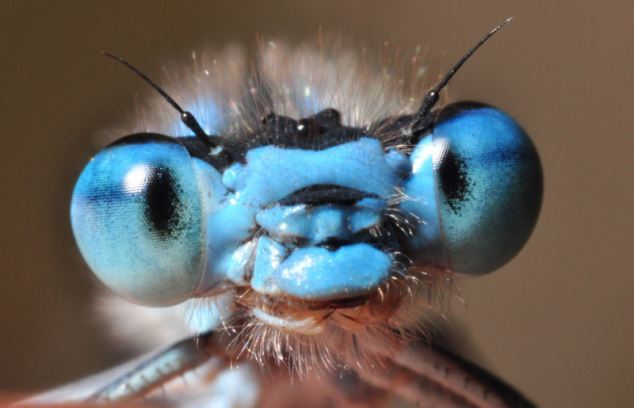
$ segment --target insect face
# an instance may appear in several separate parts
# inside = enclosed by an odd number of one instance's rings
[[[541,171],[535,150],[525,133],[509,116],[493,108],[476,104],[456,104],[443,110],[427,135],[422,137],[410,153],[384,146],[380,138],[361,129],[343,127],[336,123],[322,129],[313,117],[297,121],[285,117],[285,126],[272,128],[266,119],[255,138],[263,141],[245,151],[241,159],[221,168],[191,155],[178,140],[156,136],[132,136],[114,144],[94,158],[81,175],[74,192],[72,210],[73,227],[82,252],[97,275],[116,292],[139,303],[157,305],[178,303],[190,297],[206,296],[230,287],[247,287],[267,297],[283,296],[310,302],[326,302],[330,307],[338,301],[361,298],[378,290],[388,279],[408,276],[401,257],[419,266],[429,265],[471,275],[493,271],[514,256],[527,239],[536,220],[541,196]],[[407,229],[390,220],[388,215],[397,213],[408,225]]]
[[[241,363],[251,375],[254,362],[282,380],[289,372],[301,375],[310,389],[318,377],[342,379],[340,373],[352,371],[360,382],[339,387],[357,391],[365,406],[381,404],[366,392],[366,386],[400,394],[422,406],[526,406],[526,399],[489,375],[450,354],[417,347],[427,311],[436,307],[454,273],[477,275],[491,272],[509,261],[526,242],[536,222],[542,198],[542,170],[536,150],[523,129],[507,114],[490,106],[466,101],[436,108],[440,92],[466,60],[509,19],[489,32],[423,97],[418,111],[400,101],[421,100],[419,88],[404,96],[392,88],[403,83],[382,71],[366,76],[350,59],[332,60],[320,52],[287,52],[273,44],[249,70],[232,55],[223,71],[214,59],[194,60],[196,69],[185,76],[193,87],[181,95],[196,116],[183,108],[145,75],[125,61],[108,54],[142,77],[179,115],[187,135],[175,137],[152,133],[133,133],[106,147],[89,162],[76,183],[71,204],[71,223],[80,251],[98,278],[117,294],[140,305],[166,307],[152,310],[122,302],[107,310],[127,319],[168,328],[177,343],[93,391],[90,401],[110,401],[145,395],[197,367],[208,371],[202,383],[218,381],[217,372]],[[178,129],[171,109],[168,115],[156,114],[165,129]],[[260,372],[239,385],[240,395],[245,384],[259,382]],[[139,128],[154,129],[154,119]],[[204,129],[195,117],[205,118]]]
[[[72,225],[80,250],[97,277],[120,296],[146,306],[189,305],[188,323],[194,332],[208,331],[219,319],[241,332],[238,355],[247,349],[262,365],[272,354],[277,362],[295,359],[291,366],[305,367],[315,354],[330,368],[345,359],[350,365],[376,350],[399,349],[416,331],[421,315],[434,301],[434,294],[456,273],[477,275],[491,272],[509,261],[523,246],[536,223],[542,196],[542,174],[537,152],[523,129],[502,110],[466,101],[435,109],[439,93],[463,62],[502,25],[485,35],[423,99],[420,109],[412,113],[390,112],[365,117],[366,124],[344,120],[362,107],[337,104],[345,94],[336,84],[342,77],[331,69],[280,77],[275,65],[254,74],[258,81],[248,80],[248,91],[228,101],[229,111],[219,105],[222,94],[209,98],[219,135],[208,135],[190,112],[184,110],[158,86],[124,60],[118,60],[143,77],[176,111],[193,136],[170,137],[152,133],[132,134],[108,146],[87,165],[74,189],[71,210]],[[221,316],[204,301],[217,298],[226,293],[232,306]],[[302,92],[289,92],[286,83],[309,83]],[[357,76],[346,67],[348,87]],[[221,128],[225,123],[238,123],[232,128]],[[327,84],[319,94],[316,83]],[[358,100],[368,106],[369,96]],[[351,86],[351,96],[360,90]]]

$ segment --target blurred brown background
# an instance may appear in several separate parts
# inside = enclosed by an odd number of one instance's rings
[[[430,45],[434,57],[446,52],[444,67],[457,58],[489,28],[510,15],[516,20],[475,56],[452,82],[452,96],[499,105],[516,117],[532,135],[542,158],[546,181],[545,199],[539,225],[524,251],[504,269],[485,277],[461,282],[468,308],[455,304],[456,321],[464,326],[475,351],[466,353],[516,385],[537,402],[546,407],[622,407],[634,405],[634,276],[632,264],[633,201],[634,7],[631,1],[469,1],[310,1],[267,2],[219,1],[180,2],[138,1],[1,2],[0,19],[2,143],[0,150],[1,231],[0,284],[0,389],[22,391],[46,387],[81,376],[111,363],[118,355],[99,324],[90,316],[93,280],[75,248],[69,224],[68,208],[72,185],[85,163],[99,148],[93,135],[123,118],[139,97],[151,92],[145,84],[98,54],[104,48],[131,59],[150,76],[159,77],[161,63],[187,59],[192,48],[206,45],[219,48],[230,41],[253,46],[256,34],[296,41],[315,36],[319,25],[371,46],[386,40],[407,52],[417,45]]]

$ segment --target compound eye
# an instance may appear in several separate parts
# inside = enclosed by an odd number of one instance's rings
[[[192,296],[201,278],[204,267],[204,245],[206,228],[203,224],[202,201],[192,158],[184,147],[173,139],[158,135],[132,135],[109,146],[92,159],[81,174],[75,186],[71,207],[71,219],[74,235],[82,254],[93,271],[103,283],[122,296],[137,303],[154,306],[175,304]]]
[[[499,110],[482,104],[458,103],[447,107],[441,113],[431,135],[434,148],[433,166],[435,175],[437,204],[445,250],[451,267],[455,272],[469,274],[482,274],[495,270],[515,256],[528,239],[535,225],[541,204],[543,185],[541,165],[535,148],[526,133],[511,117]]]

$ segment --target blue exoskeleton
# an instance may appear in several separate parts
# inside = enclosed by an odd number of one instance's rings
[[[536,150],[523,129],[504,112],[481,103],[461,102],[436,109],[439,94],[456,71],[501,25],[484,36],[425,97],[417,111],[374,117],[371,122],[352,125],[349,111],[341,115],[338,85],[328,91],[287,81],[278,84],[257,67],[247,93],[223,107],[207,99],[198,120],[134,67],[119,59],[153,86],[177,110],[191,136],[173,137],[151,132],[134,133],[111,144],[89,162],[74,188],[71,211],[72,227],[82,255],[99,279],[117,294],[140,305],[178,308],[183,304],[194,334],[164,351],[150,357],[82,396],[96,402],[139,397],[200,366],[208,398],[191,406],[284,406],[381,405],[392,392],[423,406],[530,406],[524,398],[477,368],[437,348],[417,344],[421,317],[430,306],[436,288],[449,281],[453,273],[475,275],[491,272],[509,261],[528,239],[538,216],[542,193],[542,171]],[[239,118],[228,133],[213,133],[223,109],[231,109]],[[281,93],[292,102],[280,107],[274,101]],[[225,369],[234,366],[232,382],[223,378]],[[299,377],[292,391],[287,375]],[[280,109],[297,113],[296,118],[280,113]]]

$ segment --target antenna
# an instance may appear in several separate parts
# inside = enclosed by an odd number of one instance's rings
[[[434,88],[433,88],[426,94],[420,107],[415,115],[415,121],[412,127],[415,132],[425,129],[429,124],[429,120],[428,115],[439,99],[439,93],[447,84],[468,59],[491,37],[500,29],[513,20],[513,17],[509,17],[484,35],[473,47],[469,49],[447,73]]]
[[[179,112],[181,121],[191,130],[194,132],[195,136],[209,147],[215,147],[218,145],[212,141],[210,136],[204,131],[192,113],[185,110],[158,85],[136,67],[124,59],[107,52],[101,50],[101,54],[119,62],[128,68],[140,77],[160,94],[173,108]]]

